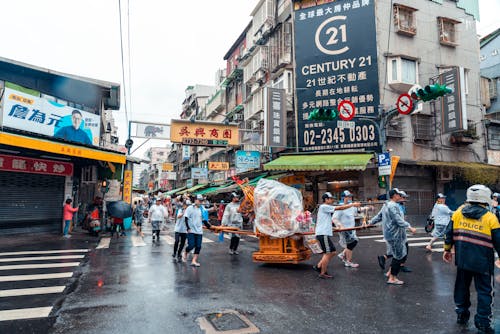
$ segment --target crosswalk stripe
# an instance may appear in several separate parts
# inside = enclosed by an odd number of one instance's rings
[[[0,298],[4,297],[25,296],[30,295],[49,294],[56,293],[61,293],[65,290],[65,286],[50,286],[48,287],[28,288],[20,289],[16,289],[0,290]]]
[[[6,310],[0,311],[0,321],[17,320],[23,319],[42,318],[48,317],[53,307],[38,307],[36,308],[28,308],[20,309]]]
[[[37,251],[28,251],[8,252],[0,253],[0,256],[22,255],[29,255],[46,254],[50,254],[55,253],[53,254],[64,253],[82,253],[89,252],[89,249],[68,249],[66,250],[57,250]]]
[[[111,239],[112,238],[106,237],[105,238],[101,238],[101,239],[96,249],[100,249],[109,248],[110,243]]]
[[[383,238],[383,235],[371,235],[369,236],[358,236],[359,239],[366,239],[379,238]]]
[[[433,247],[432,252],[444,252],[444,248],[434,248]]]
[[[0,262],[13,262],[32,261],[53,260],[72,259],[80,259],[85,257],[85,255],[64,255],[62,256],[52,256],[32,257],[12,258],[0,258]]]
[[[37,269],[48,268],[69,267],[75,267],[79,266],[80,262],[68,262],[64,263],[58,263],[38,264],[34,264],[14,265],[10,265],[0,266],[0,270],[8,270],[29,269]]]
[[[429,240],[433,238],[431,237],[411,237],[406,239],[408,240],[406,241],[412,241],[425,240]]]
[[[428,242],[422,242],[420,243],[409,243],[409,246],[412,247],[425,246],[429,244]],[[444,244],[444,241],[438,241],[433,243],[435,244],[433,245],[440,245]]]
[[[166,243],[170,245],[174,245],[175,241],[175,240],[172,236],[168,235],[161,235],[160,238],[160,240],[162,240],[166,242]],[[202,243],[213,243],[214,241],[205,237],[202,239]],[[187,240],[186,241],[187,243]]]
[[[146,244],[143,239],[142,237],[133,235],[132,234],[131,239],[132,243],[134,247],[137,247],[146,246]]]
[[[74,272],[65,272],[61,273],[42,274],[26,275],[16,275],[4,276],[0,276],[0,282],[5,282],[35,280],[51,279],[68,278],[72,277],[73,273]]]

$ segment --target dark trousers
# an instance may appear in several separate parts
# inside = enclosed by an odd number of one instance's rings
[[[240,239],[238,236],[235,236],[233,235],[230,240],[230,250],[236,251],[238,247]]]
[[[494,293],[494,280],[492,275],[478,273],[457,268],[457,273],[454,291],[454,299],[456,306],[456,310],[457,314],[469,314],[468,310],[471,305],[470,298],[470,286],[473,278],[477,296],[477,311],[475,317],[475,323],[482,325],[490,325],[492,317],[492,309]]]
[[[396,276],[399,274],[401,267],[402,264],[406,262],[407,256],[406,256],[399,260],[395,259],[397,258],[392,257],[391,266],[391,275]]]
[[[184,247],[187,236],[187,233],[175,232],[175,240],[173,252],[173,255],[179,257],[181,256],[182,250]]]
[[[192,250],[194,249],[194,254],[199,254],[201,249],[203,235],[201,234],[188,233],[187,235],[188,245],[186,248],[186,253],[188,253]]]

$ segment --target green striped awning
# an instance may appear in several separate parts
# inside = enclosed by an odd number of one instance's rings
[[[180,188],[174,189],[169,191],[165,193],[165,195],[170,196],[176,194],[176,193],[185,189],[186,189],[186,187],[182,187]]]
[[[208,186],[208,184],[198,184],[192,187],[179,192],[177,193],[181,195],[185,193],[193,194],[195,191],[203,188]]]
[[[302,171],[334,171],[357,170],[365,170],[369,161],[373,156],[373,154],[312,154],[308,155],[290,155],[282,156],[264,165],[264,170]]]

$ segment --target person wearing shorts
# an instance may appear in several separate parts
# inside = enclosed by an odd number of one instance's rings
[[[323,202],[318,209],[317,221],[315,231],[316,238],[320,244],[323,254],[319,262],[312,268],[319,272],[319,277],[324,279],[333,278],[333,275],[328,274],[327,269],[329,263],[331,259],[336,253],[336,249],[333,243],[332,236],[333,236],[332,223],[332,216],[336,210],[343,210],[355,206],[360,206],[360,203],[352,203],[345,205],[337,206],[333,206],[334,197],[329,191],[322,195]]]
[[[434,228],[432,232],[432,238],[426,248],[428,251],[432,251],[432,247],[433,243],[439,239],[444,239],[447,227],[451,217],[454,212],[445,204],[446,198],[445,194],[439,193],[437,196],[436,202],[433,208],[431,215],[434,219]]]
[[[358,268],[359,264],[352,262],[352,256],[353,250],[358,243],[358,239],[355,230],[339,232],[339,243],[344,249],[338,256],[343,262],[345,267]],[[353,207],[343,210],[339,210],[335,212],[333,216],[333,220],[336,226],[340,226],[343,228],[351,228],[355,227],[355,216],[358,212],[358,208]],[[353,198],[353,194],[348,190],[342,192],[343,199],[344,197],[343,203],[346,204],[351,203]]]

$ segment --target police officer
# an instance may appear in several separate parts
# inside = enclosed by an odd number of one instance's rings
[[[500,252],[500,225],[498,219],[488,210],[491,203],[491,190],[483,185],[473,185],[467,189],[467,202],[455,211],[448,226],[445,239],[443,259],[447,264],[451,262],[453,256],[451,250],[455,247],[455,264],[457,268],[457,273],[454,292],[454,300],[456,305],[457,323],[464,325],[468,322],[470,315],[469,308],[471,304],[470,299],[470,285],[473,278],[477,293],[477,311],[474,319],[475,325],[480,333],[495,333],[491,326],[493,295],[494,251]]]

